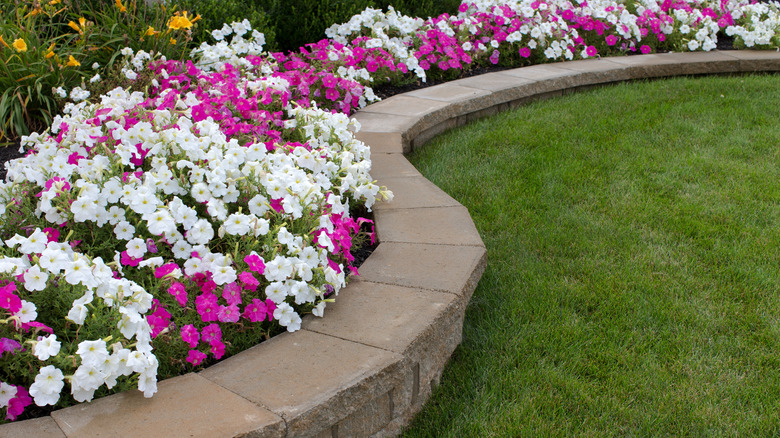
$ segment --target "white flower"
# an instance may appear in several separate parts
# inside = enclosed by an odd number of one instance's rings
[[[134,238],[126,243],[127,254],[131,257],[136,258],[142,258],[147,251],[147,247],[145,241],[140,238]]]
[[[186,235],[187,241],[193,244],[207,244],[214,236],[214,229],[208,221],[204,219],[200,219],[194,223],[192,227],[188,230]]]
[[[37,310],[35,304],[21,299],[22,305],[18,312],[14,316],[18,318],[21,323],[28,323],[35,320],[37,317]]]
[[[105,341],[101,339],[93,341],[83,341],[78,344],[78,348],[76,352],[82,359],[82,365],[86,364],[95,367],[100,367],[109,356]]]
[[[273,315],[280,325],[286,327],[288,332],[293,332],[300,329],[301,321],[300,317],[288,303],[280,303],[276,308]]]
[[[66,91],[63,87],[59,87],[54,90],[54,92],[61,98],[65,98],[67,97],[67,93]]]
[[[31,291],[41,291],[45,289],[48,279],[48,274],[42,271],[38,265],[34,265],[25,272],[23,277],[24,279],[24,286],[26,290]]]
[[[124,240],[128,240],[132,239],[135,234],[135,229],[128,221],[122,220],[114,226],[114,231],[117,239]]]
[[[36,343],[33,348],[33,354],[39,359],[43,361],[47,360],[51,357],[58,355],[61,347],[61,343],[57,339],[56,334],[51,334]]]
[[[30,395],[32,396],[37,406],[53,405],[57,403],[61,391],[64,385],[64,376],[61,370],[51,365],[49,365],[41,368],[29,390]]]
[[[17,387],[13,385],[8,384],[4,382],[0,382],[0,408],[7,407],[11,399],[15,398],[17,391]]]

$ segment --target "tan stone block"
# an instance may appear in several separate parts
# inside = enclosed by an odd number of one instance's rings
[[[392,133],[403,132],[407,131],[418,122],[416,117],[397,115],[369,112],[359,112],[352,116],[360,123],[360,133],[367,132]]]
[[[531,88],[533,95],[536,95],[559,91],[574,87],[578,85],[576,77],[577,72],[565,68],[565,63],[561,63],[554,65],[546,64],[542,64],[502,71],[502,74],[534,81],[534,83],[527,86]]]
[[[410,209],[384,210],[375,211],[375,219],[377,223],[377,232],[380,242],[396,242],[478,246],[485,247],[466,208],[459,205],[459,207],[445,207]]]
[[[285,425],[280,417],[223,388],[191,372],[186,375],[159,382],[158,392],[154,397],[147,399],[139,391],[129,391],[53,412],[52,417],[68,436],[88,437],[127,436],[129,432],[136,436],[243,437],[285,437]]]
[[[403,388],[402,357],[394,353],[353,342],[304,330],[293,333],[285,333],[202,371],[200,375],[283,417],[288,427],[288,437],[301,436],[316,436],[353,413],[362,405],[396,387]],[[404,396],[399,389],[396,404],[401,407]],[[257,376],[250,380],[246,376]]]
[[[0,437],[9,438],[65,438],[65,434],[51,417],[44,417],[35,419],[0,425]]]
[[[365,404],[357,411],[336,425],[336,436],[339,438],[362,437],[368,437],[382,430],[392,419],[394,407],[392,399],[392,393],[388,392]]]
[[[324,318],[307,318],[304,323],[305,329],[378,347],[402,354],[407,360],[410,377],[405,382],[409,386],[406,392],[408,406],[429,398],[431,382],[437,382],[443,367],[461,340],[462,322],[467,302],[452,294],[356,280],[344,293],[346,300],[338,300],[325,311],[330,313]]]
[[[387,186],[394,194],[394,199],[390,202],[375,204],[374,210],[399,209],[429,207],[454,206],[460,205],[458,202],[442,190],[422,176],[414,177],[388,178],[378,179],[379,184]]]
[[[361,280],[353,280],[336,301],[326,308],[326,318],[307,318],[303,325],[304,329],[404,354],[412,344],[419,341],[421,336],[437,323],[445,312],[455,311],[460,304],[458,297],[447,293],[408,288],[400,286],[368,282]]]
[[[405,95],[410,96],[438,101],[452,103],[467,100],[471,100],[475,98],[489,95],[491,91],[468,87],[456,84],[455,82],[450,82],[405,93]]]
[[[486,266],[486,249],[479,246],[453,246],[382,242],[359,269],[359,279],[366,281],[399,285],[409,287],[443,291],[461,296],[465,301],[469,300]]]
[[[372,147],[371,154],[372,165],[370,173],[372,177],[378,180],[389,178],[406,177],[416,177],[421,175],[417,169],[410,163],[406,157],[399,153],[377,153]]]
[[[379,102],[370,105],[362,109],[361,112],[378,113],[413,117],[420,118],[442,109],[447,106],[446,102],[410,96],[406,94],[394,96]]]
[[[772,71],[780,71],[780,52],[765,50],[733,50],[731,51],[723,51],[722,53],[733,57],[739,60],[740,71],[747,72]]]
[[[633,78],[649,78],[682,75],[734,72],[738,71],[739,63],[737,59],[722,52],[691,52],[689,53],[676,53],[654,54],[609,58],[612,62],[626,66]]]
[[[409,141],[404,141],[403,132],[370,132],[361,130],[355,134],[355,138],[367,144],[371,149],[371,153],[395,153],[400,154],[410,152]]]

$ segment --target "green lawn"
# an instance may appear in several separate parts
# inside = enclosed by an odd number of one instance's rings
[[[622,84],[535,103],[446,133],[409,158],[425,176],[468,207],[488,250],[488,267],[467,310],[463,337],[434,395],[404,436],[767,436],[780,434],[780,76],[749,76],[676,79]]]

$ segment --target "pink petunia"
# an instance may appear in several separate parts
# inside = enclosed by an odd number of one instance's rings
[[[174,282],[168,289],[168,293],[172,295],[176,300],[181,307],[185,307],[187,305],[188,299],[187,293],[184,285],[178,282]]]
[[[235,282],[233,282],[228,284],[223,288],[223,292],[222,296],[228,304],[241,304],[242,300],[242,288]]]
[[[181,336],[183,341],[188,344],[194,349],[198,344],[200,339],[200,335],[196,327],[192,324],[188,324],[181,328]]]
[[[16,385],[17,391],[15,397],[9,401],[7,408],[7,413],[6,420],[15,421],[18,416],[21,415],[25,408],[30,405],[33,401],[26,388],[20,385]]]
[[[186,360],[186,361],[190,363],[194,366],[196,366],[200,365],[205,358],[206,360],[207,355],[197,350],[189,350],[189,354]]]
[[[617,43],[618,39],[615,35],[608,35],[605,39],[606,44],[609,46],[613,46]]]
[[[642,45],[640,48],[641,53],[645,54],[649,54],[650,53],[652,49],[647,45]]]
[[[221,341],[222,337],[222,333],[220,327],[215,323],[213,323],[208,325],[201,330],[201,338],[203,342],[210,344],[216,341]]]
[[[240,312],[237,304],[231,304],[227,306],[220,306],[218,313],[218,318],[220,322],[227,322],[234,323],[238,321],[240,317]]]
[[[171,262],[156,268],[154,274],[157,279],[162,278],[181,268],[175,263]]]
[[[261,257],[255,254],[250,254],[245,257],[244,260],[248,265],[250,270],[257,273],[261,275],[263,274],[265,269],[265,265]]]
[[[218,360],[219,359],[220,359],[224,356],[225,350],[225,344],[220,341],[215,341],[210,344],[211,348],[211,352],[214,358]]]
[[[586,54],[591,57],[593,57],[597,55],[597,48],[596,50],[595,46],[589,45],[591,46],[587,46],[586,50]]]
[[[260,322],[265,320],[267,312],[267,308],[266,303],[259,299],[253,299],[251,304],[246,306],[243,315],[244,317],[253,322]]]
[[[218,311],[219,309],[218,300],[216,296],[210,293],[204,293],[197,297],[195,301],[196,305],[196,309],[203,322],[209,322],[218,320]]]
[[[521,57],[526,58],[530,57],[531,53],[531,52],[530,48],[526,47],[523,47],[519,49],[519,54]]]
[[[244,271],[237,275],[242,284],[245,289],[253,292],[256,291],[259,285],[259,281],[256,279],[252,273],[248,271]]]

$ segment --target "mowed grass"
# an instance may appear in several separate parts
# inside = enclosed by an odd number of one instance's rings
[[[626,436],[780,436],[780,76],[744,76],[677,79],[621,84],[532,104],[446,133],[409,158],[424,175],[468,208],[487,247],[489,264],[466,312],[462,345],[456,350],[432,398],[407,431],[406,437]]]

